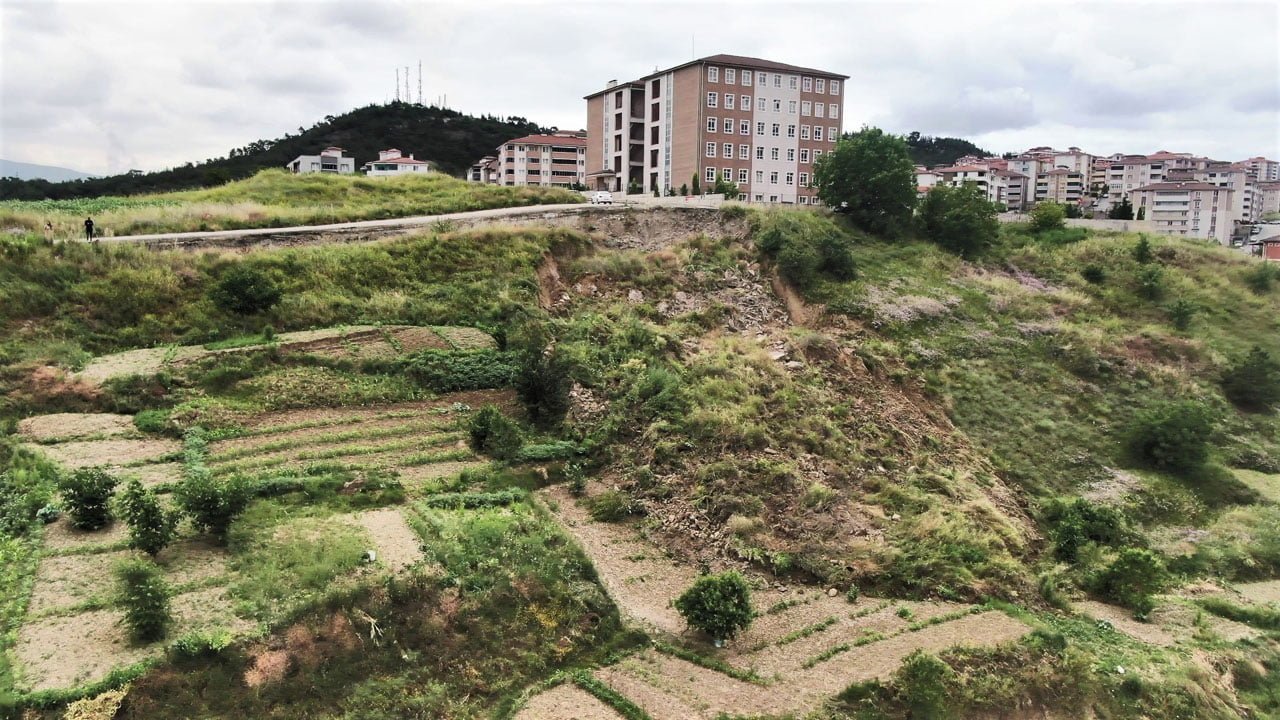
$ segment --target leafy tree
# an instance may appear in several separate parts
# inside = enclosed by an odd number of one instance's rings
[[[722,194],[726,200],[731,200],[735,199],[739,196],[740,192],[737,185],[733,182],[721,178],[716,181],[713,192],[714,194]]]
[[[1094,589],[1105,597],[1135,610],[1139,617],[1145,617],[1154,607],[1152,596],[1162,591],[1169,583],[1169,575],[1162,561],[1149,550],[1136,548],[1123,549],[1116,559],[1094,579]]]
[[[1274,358],[1260,346],[1255,345],[1248,354],[1238,359],[1222,374],[1221,383],[1225,395],[1234,403],[1243,408],[1256,411],[1264,411],[1273,406],[1280,405],[1280,361]]]
[[[841,140],[834,149],[819,160],[814,168],[814,183],[823,202],[832,207],[845,209],[852,223],[865,231],[884,236],[892,236],[906,228],[911,219],[916,201],[915,172],[904,141],[877,128],[864,127],[861,131]]]
[[[473,415],[468,424],[469,444],[472,450],[489,455],[498,459],[508,459],[514,456],[521,446],[522,440],[519,427],[502,413],[496,406],[488,405]]]
[[[179,505],[191,519],[193,525],[202,532],[207,532],[221,541],[225,539],[228,530],[234,519],[246,509],[253,496],[253,490],[248,479],[238,474],[221,482],[214,479],[205,467],[196,472],[188,472],[188,476],[179,484],[174,494]]]
[[[563,353],[556,349],[533,348],[524,352],[519,374],[516,379],[516,390],[524,404],[530,420],[539,427],[551,427],[560,423],[567,413],[570,403],[569,397],[573,382],[570,372],[570,365]]]
[[[122,514],[129,527],[130,538],[129,546],[154,556],[171,543],[175,535],[180,513],[162,508],[154,492],[143,487],[135,477],[130,480],[120,498]]]
[[[1167,309],[1170,321],[1177,330],[1182,331],[1188,330],[1195,315],[1198,310],[1195,304],[1183,298],[1180,298],[1169,305]]]
[[[949,685],[955,677],[955,672],[948,664],[918,648],[905,658],[893,677],[898,699],[909,709],[910,717],[914,720],[943,720],[955,716],[949,709],[946,701]]]
[[[975,184],[967,183],[960,187],[936,186],[926,195],[920,206],[918,217],[925,235],[939,245],[964,257],[972,257],[991,245],[996,240],[999,230],[996,208]]]
[[[1031,226],[1034,232],[1044,232],[1065,227],[1066,210],[1061,204],[1050,202],[1040,202],[1034,207],[1031,213]]]
[[[702,195],[699,177],[697,173],[694,173],[692,177],[692,182],[691,186],[692,190],[692,195]]]
[[[736,571],[726,571],[721,573],[702,576],[675,601],[675,607],[690,626],[702,631],[719,641],[733,638],[739,631],[748,627],[754,617],[750,601],[750,589],[744,577]]]
[[[1185,474],[1202,467],[1208,457],[1209,439],[1214,427],[1214,420],[1209,408],[1193,400],[1158,405],[1138,414],[1128,431],[1126,440],[1131,455],[1137,461],[1155,468],[1181,474]]]
[[[1109,219],[1126,220],[1134,220],[1134,209],[1131,202],[1127,196],[1121,202],[1113,205],[1108,212]]]
[[[152,561],[140,558],[132,558],[122,561],[114,568],[119,588],[119,600],[124,609],[124,618],[134,642],[147,643],[163,639],[172,621],[169,604],[171,590],[164,581],[158,568]]]
[[[210,292],[211,299],[222,310],[240,315],[249,315],[270,309],[281,299],[281,292],[266,274],[255,268],[237,265],[226,272]]]
[[[1079,205],[1073,203],[1064,205],[1065,217],[1075,219],[1083,217],[1083,214]]]
[[[98,468],[82,468],[72,472],[61,479],[59,485],[63,500],[67,504],[72,526],[84,530],[96,530],[107,525],[111,518],[109,502],[119,480]]]

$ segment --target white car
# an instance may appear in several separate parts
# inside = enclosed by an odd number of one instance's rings
[[[613,204],[613,197],[610,191],[596,191],[590,197],[591,204]]]

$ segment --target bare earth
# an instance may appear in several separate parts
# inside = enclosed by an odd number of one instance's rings
[[[1280,605],[1280,580],[1272,580],[1259,582],[1238,584],[1233,588],[1249,601],[1261,604],[1271,603]]]
[[[26,418],[18,422],[18,434],[27,439],[38,442],[53,442],[73,439],[129,437],[139,434],[133,424],[132,416],[115,414],[96,414],[59,413]]]
[[[421,541],[418,536],[408,525],[401,513],[396,508],[384,508],[377,510],[362,512],[349,517],[350,521],[365,529],[374,544],[378,555],[377,560],[393,572],[398,572],[422,560]]]
[[[123,522],[115,522],[105,528],[93,531],[78,530],[72,526],[65,513],[55,522],[45,526],[43,537],[45,550],[55,553],[92,546],[109,545],[128,540],[128,528]]]
[[[1146,623],[1133,619],[1133,612],[1127,609],[1094,601],[1080,601],[1073,603],[1076,610],[1097,620],[1109,622],[1117,631],[1148,643],[1163,646],[1173,646],[1178,639],[1160,625]]]
[[[515,716],[515,720],[620,720],[621,716],[602,702],[572,683],[566,682],[536,696]]]
[[[25,445],[27,449],[42,453],[51,460],[69,469],[99,466],[115,466],[152,461],[179,451],[182,444],[176,440],[162,439],[110,439],[87,441],[71,441],[54,445]]]

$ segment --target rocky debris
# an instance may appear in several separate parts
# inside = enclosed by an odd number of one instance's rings
[[[568,419],[571,425],[590,426],[604,416],[608,409],[608,403],[601,395],[591,389],[575,383],[569,392],[570,405],[568,413]]]
[[[627,299],[630,304],[639,304],[644,302],[644,296],[642,292],[636,289],[632,289],[628,291]]]

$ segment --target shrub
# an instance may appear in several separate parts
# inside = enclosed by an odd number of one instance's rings
[[[1224,394],[1234,403],[1243,408],[1256,411],[1263,411],[1280,402],[1280,362],[1259,346],[1255,345],[1248,354],[1236,360],[1222,375],[1221,384]]]
[[[495,406],[487,405],[473,415],[468,423],[469,445],[473,451],[489,455],[495,458],[504,460],[513,458],[521,447],[522,441],[519,427]]]
[[[1141,296],[1149,300],[1157,300],[1164,294],[1164,281],[1162,268],[1157,265],[1148,265],[1140,269],[1136,275],[1137,291]]]
[[[1136,262],[1140,264],[1149,264],[1153,259],[1153,254],[1150,241],[1144,234],[1139,240],[1132,250],[1132,254]]]
[[[1083,268],[1081,272],[1082,277],[1088,282],[1096,285],[1104,283],[1107,277],[1105,269],[1099,265],[1091,264]]]
[[[1056,501],[1049,503],[1044,514],[1046,523],[1049,527],[1049,534],[1054,543],[1056,556],[1065,562],[1075,562],[1080,548],[1087,542],[1095,542],[1103,545],[1114,546],[1129,540],[1131,536],[1124,516],[1116,508],[1089,502],[1080,497],[1070,503]]]
[[[413,354],[402,363],[403,371],[416,382],[437,392],[454,392],[458,391],[509,387],[517,375],[518,361],[514,353],[489,349],[463,351],[424,350]]]
[[[1213,416],[1208,408],[1193,400],[1160,405],[1139,413],[1128,430],[1127,445],[1134,460],[1157,469],[1186,474],[1203,466],[1208,457],[1209,437],[1213,429]]]
[[[1172,303],[1166,308],[1171,322],[1175,328],[1180,331],[1186,331],[1190,327],[1192,320],[1198,309],[1194,304],[1185,299],[1178,299]]]
[[[943,720],[954,716],[947,708],[947,688],[955,674],[949,665],[918,648],[905,658],[893,677],[897,698],[909,709],[912,720]]]
[[[675,607],[689,625],[709,635],[718,642],[733,638],[741,630],[749,626],[755,614],[750,604],[750,589],[744,577],[736,571],[726,571],[721,573],[702,576],[674,602]]]
[[[205,630],[193,631],[175,640],[169,649],[173,657],[178,660],[190,660],[210,658],[216,656],[224,650],[232,645],[234,638],[233,634],[224,628]]]
[[[1057,203],[1049,202],[1041,202],[1034,207],[1031,213],[1031,228],[1038,233],[1059,229],[1065,227],[1066,212],[1063,206]]]
[[[1169,581],[1169,574],[1161,560],[1148,549],[1128,548],[1121,551],[1117,558],[1094,578],[1094,590],[1108,599],[1135,610],[1140,617],[1145,617],[1154,607],[1153,595],[1162,591]]]
[[[1264,261],[1254,269],[1245,274],[1246,285],[1256,294],[1266,294],[1272,289],[1273,285],[1280,277],[1280,269],[1268,262]]]
[[[45,507],[53,508],[50,512],[56,512],[56,507],[51,504],[52,496],[52,485],[39,474],[16,468],[12,468],[0,474],[0,534],[10,536],[20,536],[29,531],[37,519],[44,520],[41,514]]]
[[[136,478],[130,480],[120,498],[120,505],[123,517],[128,525],[130,535],[129,546],[154,556],[171,543],[174,538],[180,514],[174,511],[168,511],[162,508],[154,492],[143,487]]]
[[[640,514],[642,509],[626,492],[610,489],[586,500],[591,517],[598,522],[618,522],[628,517]]]
[[[254,494],[254,487],[247,478],[237,475],[219,483],[204,463],[207,444],[202,427],[192,427],[184,437],[184,479],[177,487],[174,494],[179,506],[191,519],[194,526],[199,530],[210,533],[220,540],[224,540],[231,522],[248,506]]]
[[[163,639],[172,620],[169,607],[170,589],[164,581],[158,568],[152,561],[139,558],[132,558],[121,561],[114,569],[119,586],[119,601],[124,610],[124,619],[133,640],[141,644]]]
[[[776,258],[780,274],[797,288],[804,290],[811,287],[817,275],[821,262],[821,257],[816,248],[807,243],[795,242],[785,244],[778,252]]]
[[[249,315],[265,311],[276,305],[281,298],[281,292],[266,274],[260,270],[242,265],[237,265],[224,273],[220,280],[209,291],[210,297],[216,306],[225,311],[239,315]]]
[[[570,392],[573,382],[568,361],[562,353],[556,349],[546,351],[539,349],[525,353],[515,382],[516,390],[521,399],[532,422],[541,427],[553,427],[564,419],[570,404]]]
[[[85,530],[96,530],[107,525],[111,518],[109,502],[119,480],[98,468],[83,468],[74,471],[62,478],[59,485],[63,500],[67,507],[73,527]]]
[[[167,410],[152,409],[139,412],[133,417],[133,424],[139,431],[155,434],[165,434],[171,432],[174,427],[168,421],[169,414]]]

